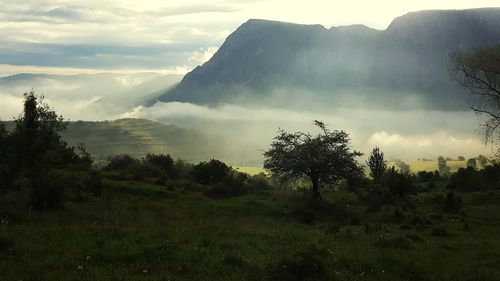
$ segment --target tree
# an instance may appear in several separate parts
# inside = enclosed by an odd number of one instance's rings
[[[320,133],[314,136],[309,133],[298,132],[294,133],[289,133],[283,130],[279,130],[278,134],[271,145],[270,149],[264,152],[265,159],[264,164],[264,168],[270,171],[274,175],[286,179],[310,179],[312,186],[313,199],[320,199],[320,185],[336,183],[347,178],[358,176],[363,172],[355,158],[362,155],[361,153],[350,149],[348,133],[341,131],[330,131],[323,122],[315,120],[314,124],[320,129]]]
[[[175,173],[174,168],[174,161],[170,155],[168,153],[167,155],[163,154],[152,154],[148,153],[146,156],[145,160],[151,164],[156,166],[166,173],[169,177],[173,177]]]
[[[15,129],[10,133],[0,127],[0,153],[5,164],[8,176],[7,183],[13,183],[18,179],[31,187],[30,205],[37,209],[56,209],[62,207],[64,194],[68,187],[88,189],[90,185],[86,182],[95,183],[98,179],[98,174],[93,181],[86,181],[93,160],[83,145],[79,146],[79,154],[63,140],[59,132],[66,127],[66,122],[43,101],[43,97],[36,95],[34,91],[24,94],[24,105],[23,112],[15,121]]]
[[[397,160],[395,164],[399,169],[402,174],[407,175],[411,173],[410,165],[401,160]]]
[[[481,168],[485,168],[486,167],[488,163],[488,159],[487,157],[483,155],[479,155],[477,158],[479,163],[481,167]]]
[[[485,130],[486,140],[493,141],[496,130],[500,125],[500,43],[489,47],[481,48],[467,52],[460,51],[451,55],[451,59],[453,67],[452,70],[458,82],[469,90],[470,98],[470,108],[480,114],[486,116],[486,121],[482,124]]]
[[[24,103],[23,114],[15,120],[16,126],[13,136],[17,141],[16,145],[17,147],[16,152],[20,157],[22,164],[30,174],[40,168],[42,160],[52,151],[58,150],[61,152],[68,149],[67,145],[58,133],[67,127],[62,116],[58,116],[56,112],[51,109],[47,104],[43,102],[43,96],[38,96],[33,90],[24,94]],[[71,158],[71,152],[67,151],[70,156],[64,158]]]
[[[197,183],[206,184],[210,184],[217,183],[221,181],[229,175],[231,168],[221,161],[213,159],[209,160],[211,161],[205,162],[201,162],[193,166],[191,173],[192,176]]]
[[[380,151],[379,147],[375,147],[366,162],[370,170],[370,174],[376,183],[379,183],[382,176],[387,168],[387,162],[384,158],[384,153]]]
[[[476,170],[477,166],[477,163],[475,158],[470,158],[472,159],[468,159],[466,163],[466,167],[470,167],[475,170]]]
[[[451,167],[447,166],[447,162],[445,158],[443,156],[439,156],[438,159],[438,170],[440,175],[443,176],[448,176],[450,172],[450,168]]]

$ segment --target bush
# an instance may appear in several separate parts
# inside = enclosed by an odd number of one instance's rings
[[[193,166],[191,173],[191,175],[196,182],[202,184],[210,184],[217,183],[223,180],[228,175],[231,170],[231,168],[221,161],[213,159],[209,160],[211,161],[205,162],[201,162]]]
[[[132,167],[138,163],[138,160],[126,154],[122,154],[124,155],[116,155],[108,157],[108,162],[104,168],[106,170],[114,170],[123,171],[131,169]]]
[[[427,183],[439,180],[439,172],[437,171],[433,172],[423,171],[419,171],[417,174],[417,178],[419,182],[423,183]]]
[[[137,161],[130,167],[129,167],[128,171],[132,176],[133,180],[140,181],[150,178],[155,178],[160,177],[162,176],[162,172],[160,168],[148,162],[143,162]]]
[[[168,153],[167,155],[161,154],[151,154],[147,153],[146,157],[144,162],[148,163],[157,167],[167,175],[168,177],[173,178],[175,177],[174,162],[172,158]]]
[[[411,175],[403,173],[396,171],[394,167],[390,168],[392,169],[387,170],[384,174],[382,178],[382,185],[386,186],[392,193],[400,197],[406,196],[414,192],[413,184]]]
[[[378,211],[383,205],[388,204],[394,202],[392,194],[386,187],[377,184],[369,185],[366,189],[359,190],[357,194],[360,199],[367,205],[369,211]]]
[[[263,173],[259,173],[259,174],[249,177],[248,177],[247,181],[249,190],[254,192],[263,193],[270,191],[272,187],[271,183],[267,176]]]
[[[210,198],[225,198],[239,196],[247,194],[249,190],[246,183],[247,175],[242,173],[234,172],[227,176],[222,180],[214,185],[208,188],[204,193],[204,195]]]

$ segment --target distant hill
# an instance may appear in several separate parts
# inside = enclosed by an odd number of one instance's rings
[[[109,155],[122,154],[127,154],[138,158],[143,157],[148,153],[161,153],[170,154],[174,157],[183,159],[189,161],[199,161],[214,158],[223,157],[222,153],[223,143],[221,139],[212,136],[208,136],[193,130],[184,129],[173,125],[169,125],[145,119],[118,119],[120,120],[95,122],[85,121],[69,122],[67,129],[61,132],[62,137],[71,145],[75,146],[80,143],[84,143],[88,151],[98,160],[105,160]],[[6,122],[8,128],[12,128],[14,122]]]
[[[65,104],[73,101],[90,101],[94,103],[94,107],[101,108],[107,113],[122,113],[135,106],[142,104],[144,98],[153,92],[164,91],[174,84],[180,81],[183,76],[174,74],[144,73],[121,74],[113,73],[83,74],[72,75],[26,74],[24,73],[0,78],[0,94],[6,94],[12,96],[20,96],[25,92],[34,89],[37,93],[45,95],[48,99],[60,101]],[[92,115],[88,117],[92,120]]]
[[[178,85],[161,93],[145,103],[151,105],[158,99],[165,102],[178,101],[209,105],[221,103],[239,103],[272,104],[287,107],[292,106],[303,107],[309,105],[330,107],[362,106],[401,109],[419,108],[453,110],[467,108],[467,98],[463,90],[450,78],[448,58],[449,54],[460,49],[467,50],[500,42],[500,8],[495,8],[464,10],[439,10],[415,12],[396,18],[386,30],[376,30],[360,25],[334,27],[327,29],[319,25],[303,25],[263,20],[249,20],[232,33],[210,60],[187,74]]]

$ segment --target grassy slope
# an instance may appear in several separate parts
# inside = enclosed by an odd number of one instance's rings
[[[329,230],[336,222],[333,217],[325,216],[314,225],[299,224],[291,217],[290,194],[281,193],[265,196],[249,196],[220,200],[208,199],[196,192],[161,187],[142,183],[112,180],[107,178],[102,198],[92,199],[85,203],[68,203],[66,211],[37,213],[28,211],[14,195],[3,197],[0,207],[0,215],[10,214],[10,223],[0,228],[0,249],[0,270],[3,280],[240,280],[268,280],[271,268],[282,267],[279,262],[302,253],[311,253],[321,260],[332,280],[500,280],[500,238],[500,192],[464,194],[465,208],[471,228],[465,232],[458,216],[444,215],[434,221],[435,225],[446,229],[450,234],[446,237],[432,236],[430,230],[401,230],[393,215],[394,207],[387,207],[377,213],[366,213],[352,195],[339,192],[324,195],[363,217],[360,225],[343,226],[337,233]],[[423,194],[415,199],[421,211],[430,216],[436,213],[429,200],[430,194]],[[362,224],[382,222],[386,231],[375,233],[366,233]],[[390,244],[387,248],[374,247],[375,241],[381,239],[403,241]]]
[[[135,157],[142,157],[149,152],[154,153],[170,153],[175,157],[179,157],[191,161],[197,161],[206,159],[213,155],[217,155],[217,147],[220,147],[220,142],[216,142],[216,139],[205,136],[197,132],[144,119],[120,119],[115,121],[95,122],[74,122],[70,123],[67,130],[62,133],[64,139],[73,146],[79,143],[84,143],[89,151],[93,155],[99,159],[104,159],[109,155],[127,153]]]

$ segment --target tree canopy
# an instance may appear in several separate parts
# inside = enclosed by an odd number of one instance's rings
[[[269,150],[265,151],[264,168],[270,171],[273,175],[287,179],[309,179],[312,185],[313,197],[320,198],[320,185],[337,183],[342,180],[358,175],[363,171],[356,160],[356,157],[363,155],[359,152],[351,150],[349,143],[349,137],[347,133],[343,131],[329,130],[323,122],[315,120],[314,123],[321,131],[317,135],[301,132],[289,133],[283,130],[279,131]]]
[[[451,59],[453,67],[453,71],[458,82],[469,90],[470,96],[470,108],[476,112],[484,115],[486,119],[483,125],[485,132],[486,139],[492,141],[496,139],[497,128],[500,126],[500,43],[489,47],[481,48],[467,52],[461,51],[455,53],[451,55]]]

